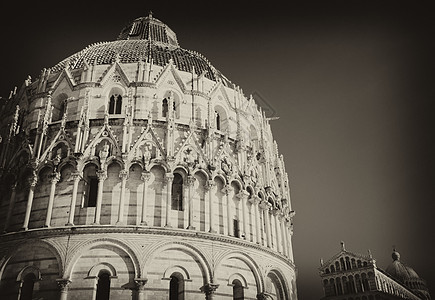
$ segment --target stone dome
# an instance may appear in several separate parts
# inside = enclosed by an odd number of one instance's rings
[[[171,60],[179,70],[190,72],[194,71],[197,74],[204,74],[205,77],[215,81],[219,81],[223,83],[227,86],[232,86],[231,82],[202,55],[198,52],[184,49],[179,46],[176,35],[166,24],[155,18],[151,14],[147,17],[137,18],[124,28],[119,35],[118,40],[114,41],[94,43],[82,50],[70,56],[49,69],[54,72],[59,72],[65,68],[76,69],[82,68],[86,65],[101,65],[110,64],[116,61],[123,63],[136,63],[140,61],[147,61],[159,66],[164,66]]]

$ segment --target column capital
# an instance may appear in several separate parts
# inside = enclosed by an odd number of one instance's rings
[[[145,182],[149,181],[150,177],[151,177],[151,173],[147,171],[145,171],[141,173],[141,180],[145,181]]]
[[[201,291],[207,295],[209,295],[214,294],[214,293],[217,289],[219,286],[219,284],[208,283],[206,284],[200,288]]]
[[[231,186],[227,185],[225,185],[221,190],[224,194],[228,195],[233,189]]]
[[[255,195],[247,200],[253,205],[258,205],[261,199],[257,196],[255,196]]]
[[[192,186],[196,180],[196,178],[194,176],[190,175],[188,177],[187,175],[186,185],[188,186]]]
[[[13,191],[16,190],[18,182],[14,182],[11,186],[11,190]]]
[[[35,174],[33,177],[32,175],[29,179],[28,177],[28,182],[31,188],[33,188],[37,185],[38,179],[38,178]]]
[[[54,183],[56,184],[60,179],[60,173],[58,172],[52,172],[54,173],[49,174],[49,181],[50,183]]]
[[[81,173],[77,171],[78,172],[72,172],[71,175],[70,175],[73,180],[80,180],[81,176]]]
[[[262,199],[259,203],[259,207],[263,210],[268,210],[271,206],[267,201],[263,200]]]
[[[240,190],[240,192],[236,194],[236,197],[241,200],[247,199],[248,198],[250,194],[245,190]]]
[[[60,278],[62,279],[56,279],[56,282],[61,292],[62,291],[67,291],[68,289],[69,284],[73,281],[70,280],[65,278]]]
[[[135,278],[134,281],[136,285],[136,289],[140,291],[143,291],[145,288],[145,286],[148,280],[147,278]]]
[[[279,217],[281,213],[280,209],[276,208],[274,208],[271,210],[272,214],[276,217]]]
[[[174,178],[174,174],[172,173],[168,173],[170,172],[166,173],[165,174],[165,180],[168,182],[172,182]]]
[[[98,170],[96,173],[97,177],[99,181],[103,181],[107,179],[107,172],[104,170]]]
[[[210,191],[213,187],[214,186],[216,185],[214,181],[213,180],[209,180],[205,183],[204,187],[206,191]]]
[[[127,179],[128,177],[129,172],[126,170],[121,170],[119,173],[119,177],[122,179]]]

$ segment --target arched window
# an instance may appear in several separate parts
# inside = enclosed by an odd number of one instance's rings
[[[109,107],[109,114],[121,114],[122,104],[122,96],[118,94],[114,94],[110,96]]]
[[[97,167],[97,166],[93,164],[88,164],[85,168],[83,172],[84,188],[84,207],[96,207],[97,198],[98,190],[98,178],[96,173]]]
[[[244,289],[241,283],[238,279],[236,279],[232,281],[233,287],[233,300],[243,300],[244,298]]]
[[[20,296],[20,300],[30,300],[34,297],[32,297],[33,294],[34,284],[36,280],[36,277],[34,273],[28,273],[24,278],[22,283]]]
[[[108,300],[110,295],[110,273],[106,270],[101,270],[98,275],[97,289],[96,296],[96,300]]]
[[[183,178],[180,174],[176,173],[175,172],[172,184],[172,201],[171,206],[172,210],[176,210],[181,211],[183,210]]]
[[[216,110],[215,112],[215,116],[216,128],[217,130],[221,130],[221,119],[220,115]]]
[[[182,274],[178,272],[174,272],[170,277],[171,278],[170,282],[169,295],[169,300],[184,300],[184,279]]]
[[[168,101],[165,97],[165,99],[163,99],[162,104],[162,117],[167,117],[168,111]]]

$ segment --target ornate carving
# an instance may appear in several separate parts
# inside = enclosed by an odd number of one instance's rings
[[[54,172],[50,174],[49,177],[49,182],[53,184],[53,183],[56,184],[60,179],[60,173],[56,172]]]
[[[99,181],[104,181],[107,177],[107,172],[104,170],[100,170],[96,172],[96,174],[98,178]]]
[[[187,175],[186,185],[189,186],[193,186],[193,185],[196,180],[197,179],[193,176],[189,175],[188,177]]]
[[[232,173],[233,169],[232,163],[230,161],[226,155],[222,160],[221,163],[221,168],[223,172],[227,175],[230,175]]]
[[[143,180],[145,182],[149,181],[150,177],[151,177],[151,173],[146,171],[144,172],[142,172],[141,176],[141,180]]]
[[[226,195],[228,195],[233,189],[228,185],[226,185],[221,191]]]
[[[122,179],[127,179],[128,177],[128,171],[126,170],[121,170],[119,173],[119,177]]]
[[[214,181],[213,180],[209,180],[205,183],[204,187],[206,191],[210,191],[213,187],[214,186],[216,185]]]
[[[99,152],[100,162],[102,166],[104,164],[106,160],[109,155],[109,151],[110,147],[107,143],[105,143],[102,148]]]
[[[68,279],[60,278],[62,279],[56,279],[56,282],[61,292],[64,292],[68,290],[68,287],[69,285],[72,281]]]
[[[206,284],[199,289],[208,296],[212,294],[216,291],[219,286],[219,284],[208,283]]]
[[[141,291],[145,290],[145,286],[148,280],[149,279],[143,278],[135,278],[134,280],[136,285],[136,289],[139,291]]]

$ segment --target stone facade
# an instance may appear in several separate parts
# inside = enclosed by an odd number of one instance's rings
[[[356,254],[346,250],[343,241],[341,251],[325,262],[321,261],[320,274],[324,290],[324,300],[391,300],[398,299],[421,300],[430,300],[431,298],[425,285],[417,287],[409,285],[404,281],[400,280],[394,276],[389,271],[385,271],[376,266],[376,262],[369,251],[368,255]],[[423,279],[418,280],[423,283]]]
[[[0,156],[1,172],[0,225],[4,232],[0,237],[0,294],[2,299],[118,299],[263,299],[296,299],[296,274],[292,250],[293,212],[291,207],[288,177],[267,119],[252,97],[245,97],[242,90],[233,84],[198,53],[180,48],[174,32],[152,15],[135,20],[123,30],[118,41],[93,44],[51,68],[45,69],[34,82],[30,78],[2,104]]]

